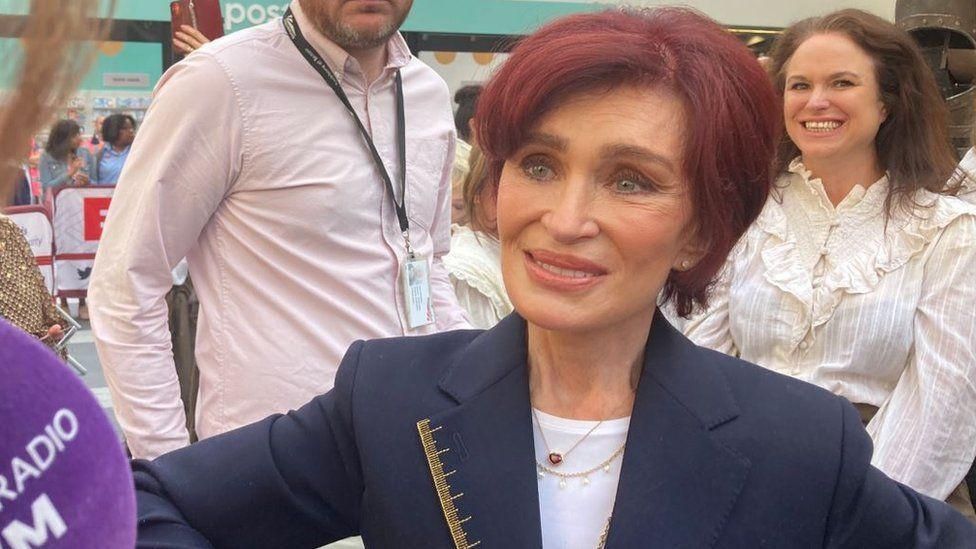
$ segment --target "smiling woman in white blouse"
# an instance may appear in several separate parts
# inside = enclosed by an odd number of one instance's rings
[[[976,207],[940,193],[955,164],[944,124],[946,112],[932,76],[910,37],[888,22],[859,10],[845,10],[797,23],[785,31],[773,53],[770,69],[782,101],[786,134],[777,162],[782,176],[762,213],[732,252],[708,310],[690,319],[683,329],[693,341],[826,388],[856,404],[876,447],[872,463],[895,479],[974,515],[966,490],[960,485],[976,452]]]

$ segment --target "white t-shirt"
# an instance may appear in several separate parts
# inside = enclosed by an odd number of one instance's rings
[[[611,462],[608,469],[600,468],[586,476],[587,482],[581,477],[563,479],[538,468],[538,487],[543,547],[547,549],[595,549],[613,509],[623,456],[619,455]],[[534,430],[536,461],[552,469],[567,473],[586,471],[604,462],[625,443],[630,421],[629,417],[605,421],[566,456],[567,451],[598,423],[594,421],[572,420],[557,417],[535,410],[539,423]],[[549,451],[540,435],[540,427],[553,451],[563,453],[564,461],[555,467],[548,460]]]

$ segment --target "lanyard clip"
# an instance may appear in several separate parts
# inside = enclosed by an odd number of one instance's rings
[[[405,244],[405,248],[409,258],[414,259],[416,255],[412,247],[410,240],[409,234],[409,230],[402,231],[402,235]]]

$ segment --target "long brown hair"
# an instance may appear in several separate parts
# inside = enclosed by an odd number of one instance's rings
[[[469,170],[462,183],[461,187],[465,211],[472,229],[498,236],[495,220],[488,218],[483,206],[483,200],[495,200],[495,189],[489,185],[488,168],[487,161],[480,148],[476,145],[472,145],[469,160]]]
[[[4,65],[16,71],[14,88],[0,106],[0,204],[6,204],[11,189],[10,182],[28,142],[72,94],[95,58],[97,44],[92,41],[104,38],[109,30],[108,19],[94,20],[101,2],[97,0],[31,0],[30,11],[21,39],[23,53],[20,59],[4,59]],[[109,0],[108,13],[112,13],[116,1]]]
[[[920,189],[942,193],[957,163],[948,133],[948,109],[939,91],[932,72],[912,37],[884,19],[857,9],[844,9],[824,16],[804,19],[788,27],[777,41],[771,53],[770,72],[782,102],[785,85],[785,67],[796,50],[807,39],[815,34],[840,33],[848,37],[873,59],[882,101],[889,115],[880,127],[875,140],[875,147],[881,167],[886,171],[891,185],[885,208],[890,214],[893,203],[910,209],[915,204],[914,195]],[[776,168],[778,173],[785,172],[791,160],[801,153],[785,132],[777,153]]]

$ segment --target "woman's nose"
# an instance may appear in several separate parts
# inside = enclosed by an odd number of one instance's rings
[[[562,185],[554,188],[551,207],[542,217],[542,223],[554,240],[561,243],[572,243],[581,239],[590,238],[599,233],[599,226],[593,214],[594,210],[593,206],[594,199],[588,185],[581,181],[570,181]]]
[[[807,104],[808,108],[816,110],[824,110],[830,106],[829,98],[825,89],[817,87],[819,88],[814,88],[810,96]]]

